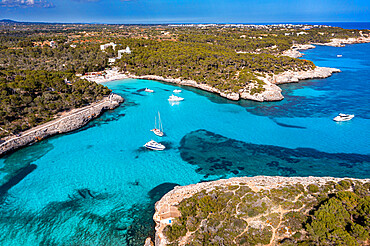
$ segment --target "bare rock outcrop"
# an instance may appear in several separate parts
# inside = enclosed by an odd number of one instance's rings
[[[326,78],[330,76],[334,73],[341,72],[339,69],[334,68],[322,67],[317,67],[316,65],[315,69],[311,70],[303,71],[286,71],[277,75],[273,75],[270,79],[272,83],[277,84],[289,83],[294,82],[299,82],[300,80],[313,79],[322,78]]]
[[[347,44],[352,44],[365,43],[369,43],[370,41],[370,37],[364,36],[360,36],[362,37],[355,38],[339,39],[337,38],[331,39],[331,41],[327,43],[317,43],[317,45],[322,45],[338,47],[343,47]]]
[[[124,100],[122,97],[116,94],[112,94],[100,101],[85,107],[73,110],[62,116],[54,120],[33,128],[22,133],[17,136],[11,137],[0,144],[0,156],[10,151],[16,150],[21,147],[41,140],[45,138],[59,133],[63,133],[72,131],[77,129],[87,124],[88,122],[97,117],[105,110],[109,109],[113,109],[119,106]]]
[[[263,80],[264,84],[263,86],[264,90],[263,92],[251,94],[250,91],[257,85],[253,84],[249,84],[246,89],[244,89],[240,94],[240,98],[245,99],[252,100],[261,102],[266,101],[279,101],[283,99],[285,99],[284,98],[281,92],[281,88],[274,84],[268,79],[265,77],[260,77],[259,79]]]
[[[315,46],[310,44],[305,44],[303,45],[296,45],[291,48],[292,49],[287,50],[282,53],[283,56],[288,56],[294,58],[298,58],[303,56],[304,54],[298,51],[300,50],[304,50],[311,49],[315,48]]]

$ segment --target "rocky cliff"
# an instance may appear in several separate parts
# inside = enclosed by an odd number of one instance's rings
[[[12,137],[0,144],[0,156],[10,151],[16,150],[21,147],[41,140],[45,138],[59,133],[63,133],[72,131],[77,129],[83,126],[93,119],[99,116],[104,110],[109,109],[113,109],[117,106],[124,101],[122,97],[115,94],[111,94],[110,96],[106,97],[102,100],[85,107],[73,110],[66,114],[52,121],[36,127],[22,133],[17,136]]]

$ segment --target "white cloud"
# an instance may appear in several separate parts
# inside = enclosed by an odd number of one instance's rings
[[[46,0],[1,0],[0,5],[0,7],[24,7],[22,8],[29,7],[34,7],[49,8],[54,7],[54,4]]]

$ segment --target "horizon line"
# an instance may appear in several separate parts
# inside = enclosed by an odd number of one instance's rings
[[[203,25],[201,24],[208,25],[212,24],[219,25],[262,25],[285,24],[302,24],[325,23],[370,23],[370,21],[301,21],[273,22],[275,21],[269,22],[169,22],[160,22],[156,23],[152,22],[134,22],[136,21],[123,23],[115,22],[117,23],[111,22],[70,22],[48,21],[23,21],[8,19],[1,19],[0,22],[5,22],[7,21],[17,23],[23,23],[46,24],[74,24],[97,25],[192,25],[190,24],[197,25]]]

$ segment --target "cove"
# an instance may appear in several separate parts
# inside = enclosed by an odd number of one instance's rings
[[[212,94],[183,86],[181,95],[185,100],[177,104],[170,104],[167,99],[178,86],[153,81],[141,80],[124,80],[105,83],[108,87],[125,98],[125,103],[115,110],[106,112],[99,118],[80,129],[71,133],[55,136],[6,156],[0,159],[0,182],[4,185],[26,167],[36,167],[30,172],[25,172],[2,193],[0,208],[0,242],[5,245],[64,245],[79,244],[102,245],[142,245],[147,235],[153,235],[152,226],[153,205],[160,196],[176,185],[185,185],[208,180],[238,176],[265,175],[305,176],[313,175],[324,176],[369,178],[369,144],[370,135],[369,122],[369,81],[366,76],[370,73],[369,44],[360,44],[341,48],[323,47],[305,51],[307,59],[313,60],[319,66],[339,67],[343,72],[322,80],[309,80],[296,84],[283,85],[283,93],[286,99],[280,102],[262,103],[247,101],[231,102]],[[150,131],[154,126],[154,118],[159,110],[166,136],[160,139]],[[147,151],[143,145],[151,139],[165,143],[168,148],[162,152]],[[339,112],[353,113],[357,116],[350,122],[336,123],[331,119]],[[143,92],[146,87],[153,89],[154,93]],[[335,56],[343,53],[342,60]]]

